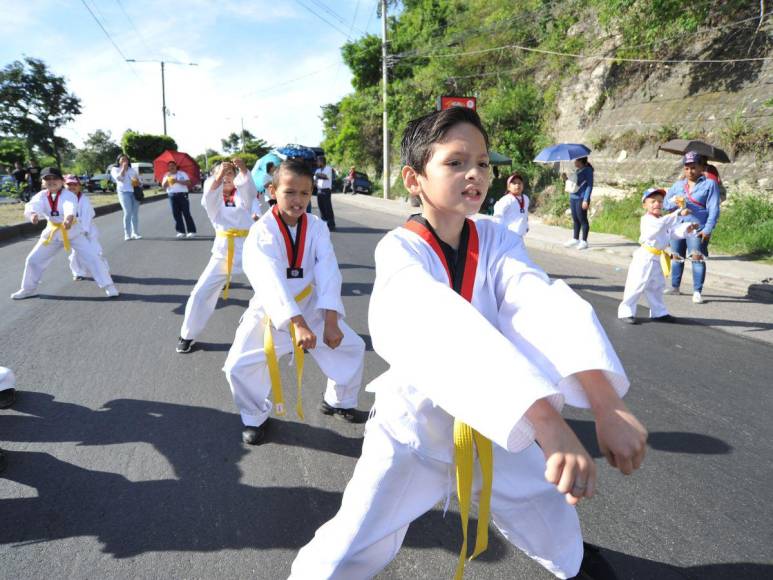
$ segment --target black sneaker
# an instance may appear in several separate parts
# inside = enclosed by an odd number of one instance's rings
[[[0,409],[9,408],[15,401],[16,397],[14,388],[0,390]]]
[[[658,322],[673,323],[677,321],[676,317],[673,316],[669,314],[668,314],[661,316],[652,318],[651,321],[656,322]]]
[[[176,352],[181,353],[189,353],[192,348],[193,339],[184,339],[181,337],[179,337],[176,349]]]
[[[617,319],[622,323],[634,325],[638,324],[637,320],[633,317],[626,317],[622,318]]]
[[[264,441],[266,434],[268,419],[258,427],[250,426],[245,426],[242,431],[242,441],[249,445],[259,445]]]
[[[337,419],[351,423],[358,423],[363,422],[359,412],[354,408],[337,408],[327,404],[324,400],[319,404],[319,409],[323,414],[331,416]]]
[[[573,578],[584,580],[617,580],[617,576],[613,569],[602,555],[600,548],[587,542],[583,542],[584,553],[582,562],[579,573]]]

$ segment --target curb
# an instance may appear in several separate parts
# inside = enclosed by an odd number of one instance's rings
[[[29,222],[24,222],[4,227],[0,227],[0,243],[18,237],[24,237],[36,234],[42,231],[46,225],[45,220],[37,224],[33,224]],[[94,208],[96,216],[101,216],[107,214],[112,213],[121,209],[120,203],[116,202],[107,204]],[[142,204],[158,201],[167,197],[167,193],[163,193],[145,197]]]
[[[632,251],[638,246],[634,242],[626,241],[625,250],[612,250],[601,248],[590,248],[581,252],[563,247],[562,243],[548,239],[532,232],[525,239],[526,247],[557,254],[565,255],[575,258],[581,253],[583,259],[593,262],[627,269],[630,263]],[[724,290],[732,290],[745,295],[754,300],[773,303],[773,268],[771,268],[771,277],[763,279],[743,278],[711,270],[705,285],[709,289]],[[335,200],[344,204],[382,212],[406,218],[420,210],[403,201],[387,200],[373,196],[337,194]],[[684,281],[689,283],[691,279],[690,269],[686,267]],[[539,219],[530,217],[534,224],[556,227],[543,224]]]

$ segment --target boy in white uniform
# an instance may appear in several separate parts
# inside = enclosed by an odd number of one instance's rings
[[[263,207],[252,208],[257,199],[257,192],[252,178],[243,160],[234,158],[234,162],[222,162],[216,169],[213,177],[208,178],[204,185],[201,203],[217,233],[212,248],[212,257],[199,278],[186,304],[185,313],[176,349],[178,353],[189,353],[193,342],[199,336],[216,307],[218,297],[222,289],[224,299],[227,299],[232,275],[242,273],[242,250],[244,241],[253,222],[251,211],[263,212]]]
[[[487,548],[488,512],[505,537],[561,579],[577,574],[584,554],[580,528],[573,504],[594,494],[595,464],[557,411],[564,402],[593,409],[601,449],[611,463],[628,474],[638,467],[644,456],[646,432],[618,397],[628,389],[628,380],[591,307],[560,281],[553,282],[527,259],[521,238],[493,221],[465,219],[480,209],[489,183],[487,138],[476,112],[458,106],[410,122],[403,136],[403,181],[410,194],[421,197],[424,213],[386,235],[376,249],[376,279],[368,319],[375,349],[391,368],[368,386],[377,397],[366,431],[362,454],[343,496],[341,509],[299,553],[292,567],[291,579],[371,579],[395,557],[410,523],[446,497],[455,478],[462,516],[464,540],[455,577],[461,578],[466,550],[466,517],[473,497],[480,496],[479,529],[474,556]],[[476,443],[481,469],[475,471],[472,439]]]
[[[37,295],[37,289],[44,272],[61,248],[68,252],[72,249],[77,250],[84,265],[92,274],[97,285],[104,290],[108,297],[115,297],[119,294],[105,265],[85,236],[81,225],[76,219],[78,208],[78,200],[74,194],[63,188],[64,182],[61,172],[57,168],[47,167],[41,173],[45,189],[35,195],[25,206],[24,214],[34,225],[43,218],[48,222],[38,241],[26,259],[21,289],[10,296],[14,299],[21,299]]]
[[[81,226],[84,235],[109,271],[109,266],[103,255],[103,251],[99,239],[99,233],[94,220],[96,216],[94,209],[87,195],[82,194],[82,187],[79,178],[71,174],[67,174],[64,178],[66,188],[76,196],[78,200],[78,207],[77,218]],[[76,249],[73,249],[69,256],[69,264],[74,280],[82,280],[92,275],[81,259]]]
[[[305,211],[311,197],[313,175],[304,161],[286,160],[275,170],[271,193],[278,203],[250,228],[243,250],[243,268],[256,293],[243,317],[223,368],[244,425],[242,436],[244,442],[255,445],[264,439],[272,404],[268,398],[271,390],[278,415],[284,413],[277,358],[294,351],[299,389],[297,412],[302,417],[300,402],[300,379],[305,349],[315,360],[329,380],[320,409],[323,413],[351,422],[357,422],[356,406],[362,378],[365,346],[363,340],[343,322],[344,310],[341,298],[342,280],[328,230],[323,221]]]
[[[634,253],[627,275],[623,299],[618,308],[618,317],[623,323],[636,324],[635,314],[637,304],[643,293],[646,297],[650,308],[650,320],[658,322],[673,322],[677,319],[668,313],[663,297],[663,293],[666,287],[664,275],[670,277],[670,241],[679,218],[690,213],[690,209],[682,209],[663,216],[662,211],[663,201],[666,194],[665,190],[653,187],[646,190],[642,196],[642,204],[646,212],[640,221],[640,246]]]
[[[524,182],[523,178],[519,173],[515,172],[510,175],[507,180],[507,193],[500,198],[494,206],[494,219],[519,235],[524,237],[528,230],[528,222],[529,200],[528,196],[524,193]]]

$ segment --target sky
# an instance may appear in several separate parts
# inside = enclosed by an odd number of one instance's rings
[[[163,134],[160,63],[126,63],[125,59],[194,63],[198,66],[165,64],[165,86],[168,134],[174,138],[180,150],[196,155],[209,148],[221,151],[220,139],[243,127],[276,147],[295,142],[314,147],[322,140],[321,105],[338,101],[352,91],[350,70],[342,62],[340,48],[349,39],[357,39],[367,31],[380,36],[380,21],[376,14],[376,0],[0,0],[0,67],[26,56],[43,59],[55,74],[65,77],[69,90],[81,99],[82,113],[59,134],[80,146],[88,135],[98,129],[110,131],[116,143],[127,128],[142,133]],[[112,43],[87,8],[91,10],[112,39]]]

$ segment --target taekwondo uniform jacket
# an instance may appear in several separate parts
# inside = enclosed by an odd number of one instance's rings
[[[232,199],[224,200],[222,183],[218,188],[211,188],[215,177],[210,177],[205,183],[201,203],[216,232],[216,236],[212,248],[212,255],[217,258],[226,259],[227,255],[228,239],[217,234],[231,229],[248,231],[254,222],[250,216],[257,193],[254,183],[249,173],[245,174],[240,172],[234,179],[235,191]],[[241,253],[245,238],[237,236],[234,240],[234,269],[241,268]]]
[[[512,231],[523,237],[528,231],[528,214],[530,202],[529,197],[523,193],[520,200],[514,195],[508,192],[499,199],[494,206],[494,219],[505,226]]]
[[[345,313],[341,297],[342,277],[339,270],[328,228],[325,223],[316,216],[306,213],[302,219],[306,224],[301,260],[299,266],[303,276],[288,279],[290,264],[288,247],[276,216],[276,205],[273,210],[265,213],[252,227],[244,243],[243,258],[243,268],[255,292],[245,316],[254,316],[259,320],[268,314],[275,328],[287,330],[290,319],[298,315],[308,319],[313,310],[329,309],[337,311],[342,319]],[[310,296],[298,304],[295,299],[310,284],[314,285]],[[301,220],[298,221],[294,238],[301,233]]]
[[[590,406],[574,372],[596,369],[603,370],[619,395],[624,395],[630,385],[620,362],[591,306],[560,280],[553,281],[528,259],[521,237],[492,220],[475,219],[479,241],[479,256],[471,304],[449,287],[448,276],[438,256],[422,238],[403,227],[392,231],[381,240],[376,249],[376,280],[369,310],[369,325],[374,347],[391,368],[366,387],[376,394],[375,417],[397,441],[409,446],[422,455],[452,464],[454,417],[462,421],[511,453],[523,449],[533,442],[534,432],[524,413],[537,400],[544,397],[558,410],[565,402],[578,407]],[[424,326],[429,316],[433,326]]]
[[[41,234],[41,240],[49,237],[51,229],[50,222],[62,223],[68,215],[72,215],[77,216],[79,204],[77,196],[64,187],[59,193],[55,203],[56,211],[59,215],[52,215],[53,209],[49,201],[47,190],[43,190],[34,195],[25,205],[24,212],[25,218],[29,219],[33,213],[37,214],[41,219],[45,219],[49,222]],[[79,219],[77,219],[67,233],[70,239],[77,237],[85,231]],[[54,239],[61,241],[60,235],[55,235]]]

